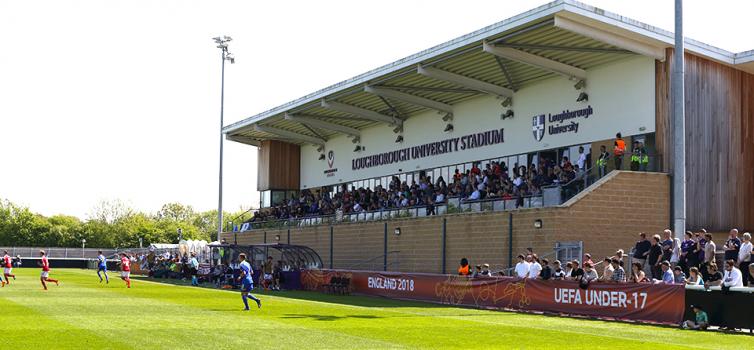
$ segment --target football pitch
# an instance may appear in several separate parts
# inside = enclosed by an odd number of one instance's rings
[[[53,269],[51,277],[60,279],[62,285],[43,292],[38,277],[39,269],[16,269],[18,279],[0,290],[0,347],[11,349],[90,349],[172,349],[181,348],[232,349],[347,349],[427,348],[482,349],[500,348],[557,349],[634,349],[638,348],[669,349],[752,349],[754,337],[748,335],[685,331],[674,328],[482,310],[354,296],[335,296],[309,292],[279,292],[259,294],[263,302],[262,308],[244,312],[239,292],[159,283],[141,279],[133,281],[133,288],[127,290],[116,272],[111,272],[110,284],[100,284],[94,270]]]

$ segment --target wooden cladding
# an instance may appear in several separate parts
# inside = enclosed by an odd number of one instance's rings
[[[285,142],[273,140],[262,141],[258,149],[258,186],[257,190],[262,191],[273,189],[276,190],[298,190],[300,185],[300,146]]]
[[[686,214],[688,228],[705,228],[713,230],[727,230],[732,227],[754,230],[754,206],[751,202],[754,197],[754,154],[754,75],[687,53],[685,57],[685,95],[687,208]],[[669,48],[665,62],[656,62],[656,110],[657,150],[663,155],[662,170],[672,174],[673,143],[672,132],[671,76],[673,51]]]

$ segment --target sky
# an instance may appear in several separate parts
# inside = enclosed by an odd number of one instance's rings
[[[118,1],[86,0],[0,0],[0,196],[45,215],[66,214],[86,219],[97,203],[104,200],[120,200],[138,211],[155,212],[165,203],[180,202],[201,210],[217,209],[220,112],[220,53],[210,38],[219,35],[231,35],[230,49],[237,63],[226,67],[225,126],[343,80],[539,6],[548,1],[408,1],[238,1],[140,0]],[[750,18],[754,10],[753,1],[685,1],[685,36],[734,52],[754,49]],[[225,141],[224,210],[232,211],[258,205],[259,197],[256,187],[256,147]],[[673,30],[673,0],[592,1],[586,3],[668,30]]]

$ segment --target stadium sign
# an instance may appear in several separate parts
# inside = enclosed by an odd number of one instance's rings
[[[471,278],[463,276],[415,273],[355,271],[349,270],[307,270],[302,272],[301,281],[304,289],[318,290],[334,276],[350,278],[353,292],[359,294],[485,308],[509,308],[529,311],[548,312],[637,321],[648,321],[667,324],[677,324],[682,321],[685,310],[685,289],[683,285],[624,284],[616,283],[592,282],[587,289],[580,288],[577,281],[521,279],[514,277],[487,277]]]
[[[363,157],[352,159],[352,170],[364,169],[384,165],[392,164],[405,161],[440,155],[503,143],[504,141],[504,129],[500,128],[453,138],[428,143],[420,145]]]
[[[579,123],[573,119],[582,118],[587,119],[594,114],[593,107],[590,105],[585,108],[571,111],[567,109],[558,114],[547,114],[546,119],[544,114],[537,115],[532,118],[532,130],[534,138],[537,142],[542,140],[546,130],[549,135],[552,135],[569,132],[578,133]],[[546,128],[546,120],[551,124]]]

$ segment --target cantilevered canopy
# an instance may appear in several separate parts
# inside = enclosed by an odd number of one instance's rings
[[[424,111],[438,111],[438,119],[441,114],[452,114],[454,105],[484,95],[502,98],[515,97],[515,91],[530,84],[553,77],[583,81],[590,69],[635,55],[642,55],[665,60],[665,49],[672,46],[673,34],[669,32],[586,5],[568,0],[560,0],[548,4],[342,82],[223,128],[229,140],[255,145],[262,140],[275,139],[300,144],[322,145],[337,135],[360,136],[363,129],[380,124],[396,126],[399,131],[404,120]],[[750,52],[735,54],[687,39],[686,50],[744,70],[754,72],[754,55]]]

